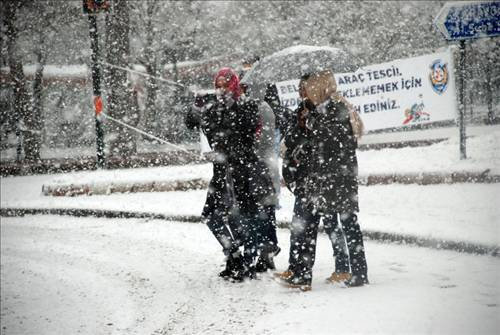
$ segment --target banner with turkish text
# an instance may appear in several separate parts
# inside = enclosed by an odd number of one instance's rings
[[[443,52],[405,59],[400,59],[384,63],[365,66],[352,73],[336,73],[337,91],[353,105],[363,120],[367,131],[429,123],[455,119],[457,110],[453,62],[451,50]],[[294,79],[276,83],[282,105],[291,109],[295,109],[300,101],[298,93],[298,79]]]

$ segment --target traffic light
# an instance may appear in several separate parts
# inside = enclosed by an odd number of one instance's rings
[[[100,12],[106,12],[109,10],[110,6],[110,0],[83,0],[83,10],[85,14],[96,14]]]

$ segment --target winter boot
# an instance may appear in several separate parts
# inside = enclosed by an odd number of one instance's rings
[[[258,258],[255,268],[256,272],[261,273],[265,272],[269,269],[268,266],[268,261],[266,260],[266,256],[262,255]]]
[[[305,278],[297,277],[293,275],[286,279],[280,278],[279,277],[278,283],[279,283],[283,286],[293,289],[298,289],[304,292],[310,291],[312,288],[311,284],[311,280],[303,279]]]
[[[331,276],[326,279],[327,282],[332,283],[340,283],[345,282],[350,280],[352,276],[349,272],[333,272]]]
[[[257,261],[256,266],[256,272],[265,272],[268,270],[274,270],[276,269],[275,264],[273,258],[277,255],[278,255],[281,250],[278,246],[274,245],[273,245],[268,248],[262,252]]]
[[[221,277],[227,280],[238,281],[243,281],[243,276],[244,270],[242,258],[240,252],[235,253],[231,254],[227,257],[226,266],[224,270],[219,273],[219,277]]]
[[[227,279],[231,276],[231,272],[233,267],[233,263],[234,263],[232,256],[228,256],[226,262],[226,266],[224,270],[219,273],[219,277],[221,277],[225,279]]]
[[[267,268],[270,270],[274,270],[276,269],[274,261],[274,257],[278,255],[280,253],[281,249],[281,248],[276,245],[273,245],[271,250],[267,253],[266,261],[267,263]]]
[[[246,266],[246,265],[242,263],[241,265],[241,269],[235,272],[234,273],[231,277],[232,280],[236,282],[240,282],[244,280],[245,278],[252,279],[257,279],[256,270],[255,271],[255,266]]]
[[[274,273],[274,277],[278,279],[287,279],[293,276],[293,272],[289,269],[286,269],[288,270],[282,272],[278,272]]]
[[[369,282],[367,276],[363,274],[359,274],[361,275],[354,275],[348,280],[344,282],[347,287],[358,287],[366,285],[364,284],[369,284]]]
[[[236,282],[240,282],[244,280],[245,274],[245,267],[243,262],[243,258],[239,252],[237,256],[233,256],[232,259],[232,265],[231,269],[230,276],[231,281]]]

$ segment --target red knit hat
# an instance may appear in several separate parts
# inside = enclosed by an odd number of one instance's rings
[[[228,67],[224,67],[219,70],[216,75],[214,79],[214,86],[216,86],[217,80],[221,77],[225,79],[228,84],[228,88],[233,94],[233,99],[237,100],[239,97],[241,93],[238,76],[234,70]]]

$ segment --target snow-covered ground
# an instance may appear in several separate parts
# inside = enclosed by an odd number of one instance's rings
[[[1,334],[286,334],[377,333],[496,334],[500,329],[500,258],[368,241],[366,245],[371,285],[366,287],[349,289],[328,285],[323,281],[333,269],[332,251],[326,236],[320,235],[312,291],[307,293],[292,292],[277,285],[267,274],[255,281],[233,284],[216,277],[223,263],[221,249],[205,225],[162,220],[130,219],[77,218],[64,216],[30,215],[16,218],[1,217]],[[413,235],[428,238],[476,243],[496,248],[500,247],[500,184],[470,184],[406,185],[398,184],[360,187],[360,219],[363,230]],[[136,193],[70,197],[43,196],[42,186],[52,184],[154,181],[211,178],[210,164],[193,166],[81,172],[66,174],[1,178],[1,208],[76,208],[158,213],[173,216],[200,215],[207,191]],[[468,160],[459,161],[457,138],[451,137],[448,141],[425,147],[359,152],[360,174],[383,173],[478,171],[500,172],[500,131],[488,127],[486,132],[468,139]],[[280,200],[279,221],[290,221],[292,213],[293,196],[283,188]],[[278,235],[283,252],[276,259],[279,270],[286,268],[289,231],[279,228]]]
[[[500,261],[497,257],[462,254],[455,252],[369,242],[366,246],[371,285],[359,288],[348,288],[326,284],[324,280],[334,268],[331,247],[324,234],[319,237],[312,292],[300,293],[281,287],[267,273],[258,280],[235,284],[216,277],[223,262],[219,246],[204,225],[153,220],[79,218],[48,216],[27,216],[22,218],[2,218],[1,231],[1,300],[2,334],[315,334],[497,334],[500,327],[499,309],[500,301]],[[279,238],[284,252],[276,258],[278,269],[286,268],[289,232],[280,229]]]

